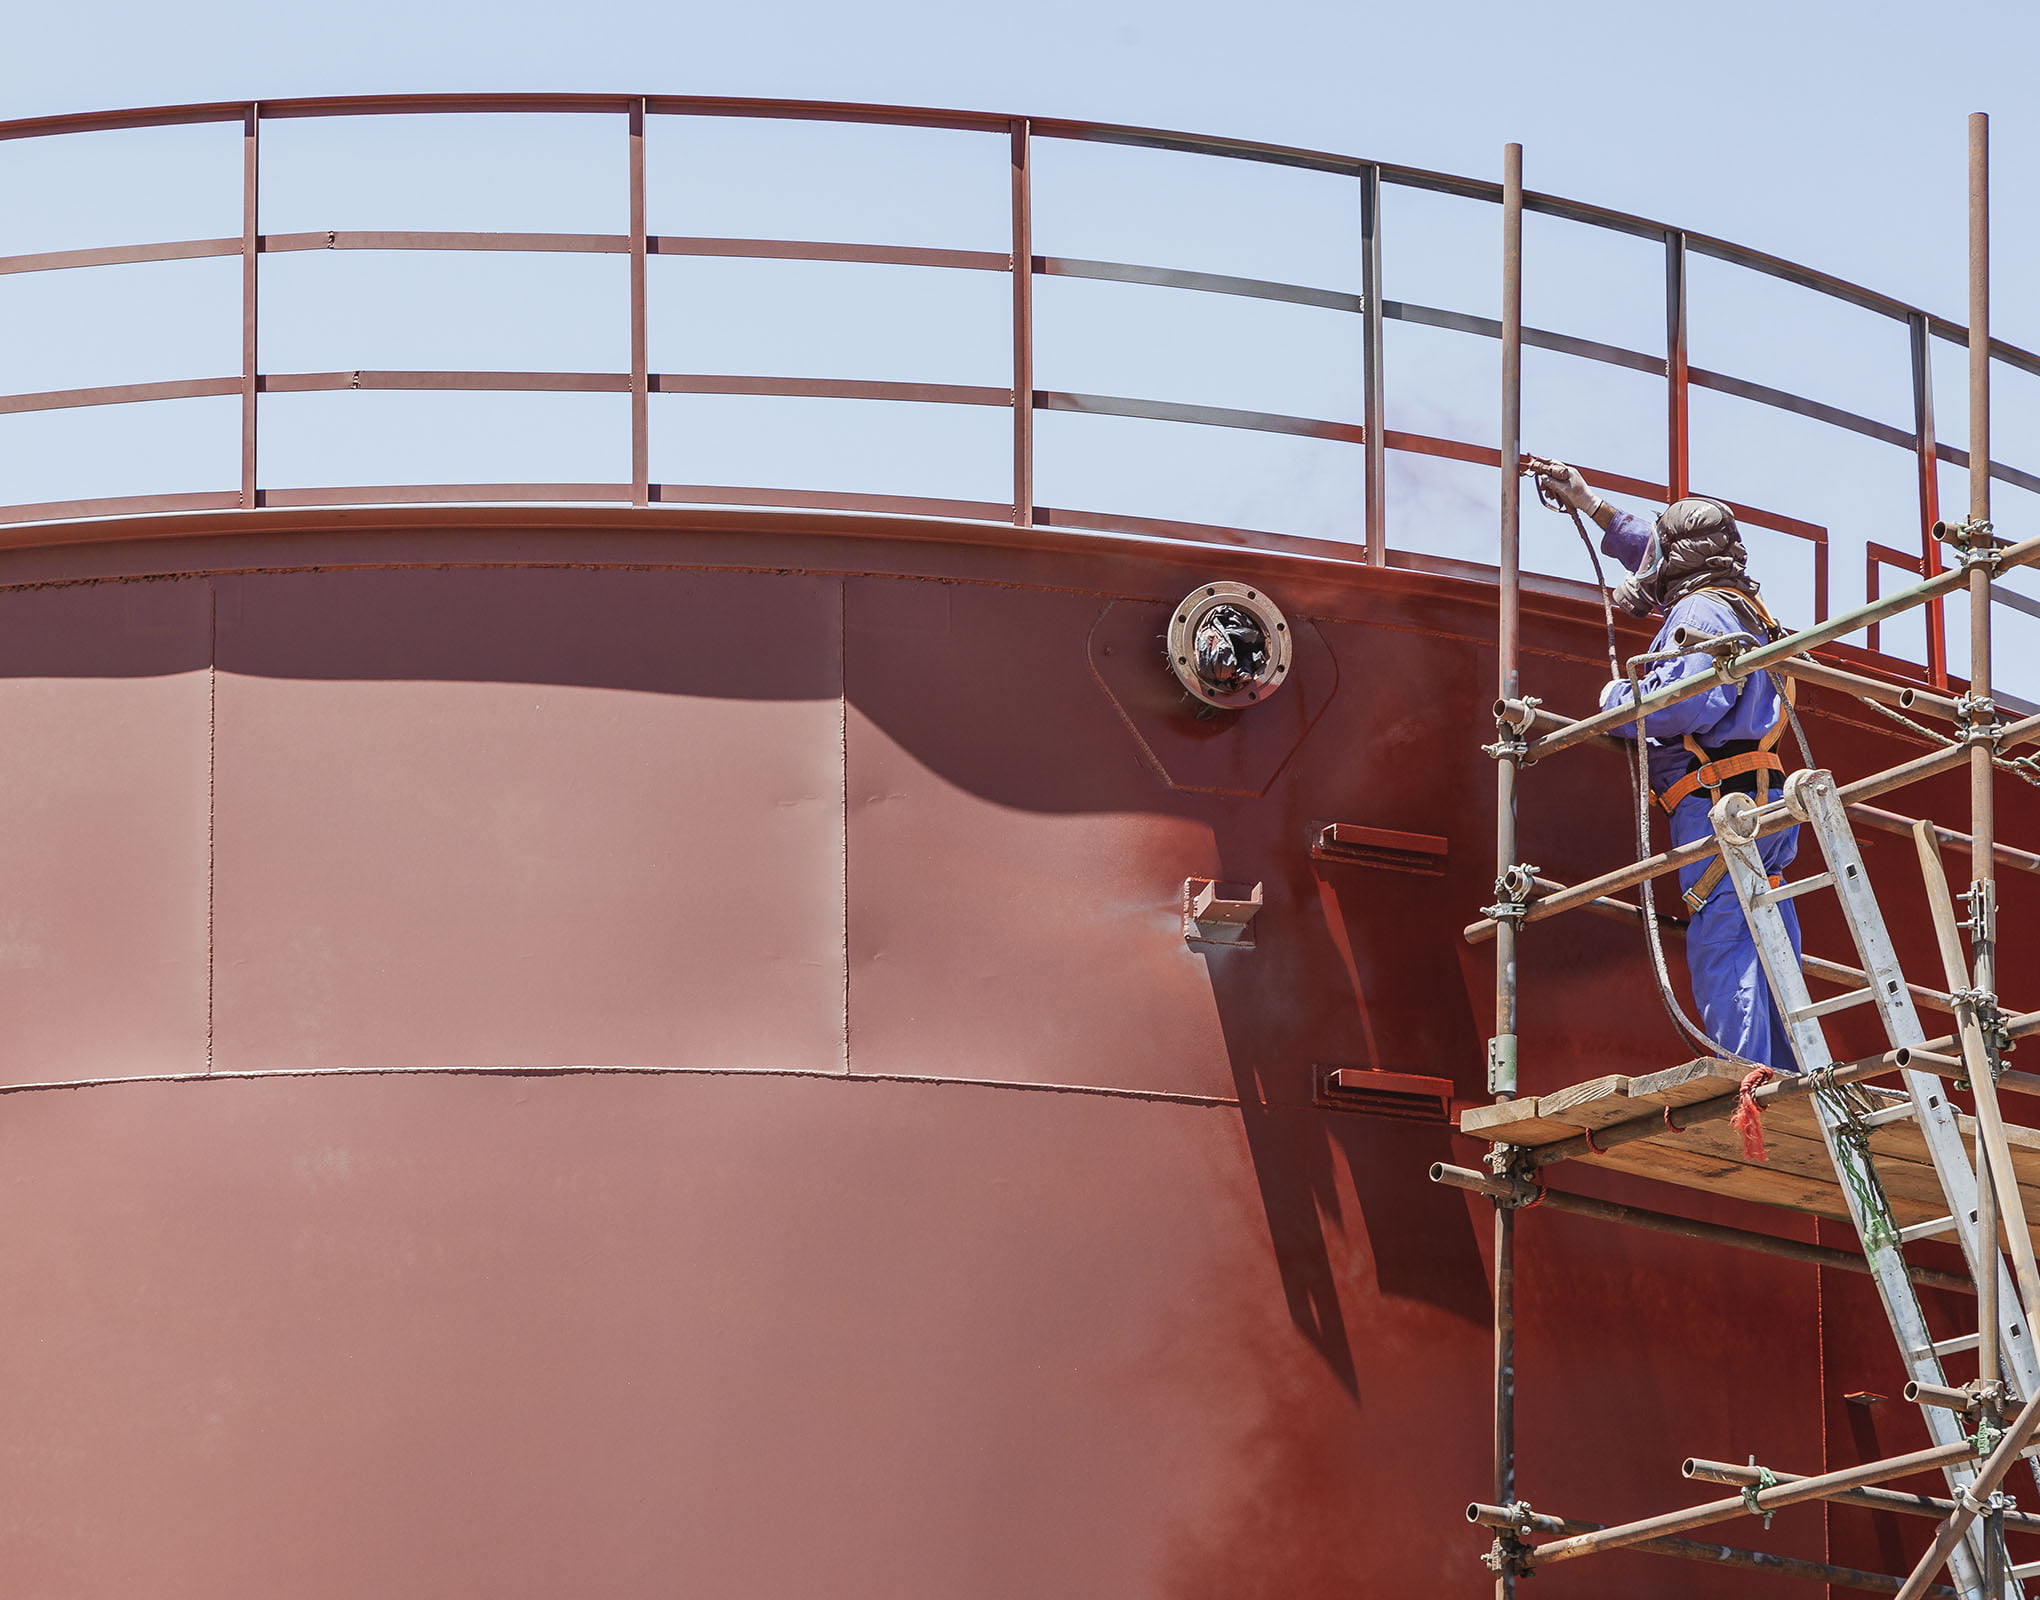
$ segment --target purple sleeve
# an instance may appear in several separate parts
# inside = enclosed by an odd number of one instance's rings
[[[1652,739],[1677,739],[1685,734],[1714,727],[1734,706],[1744,686],[1731,681],[1675,704],[1644,718],[1644,730]],[[1712,635],[1736,630],[1741,624],[1725,606],[1705,596],[1691,596],[1674,605],[1657,640],[1659,647],[1681,623]],[[1715,661],[1704,652],[1694,651],[1657,664],[1639,677],[1644,696],[1712,670]],[[1633,703],[1628,683],[1620,680],[1608,684],[1602,694],[1602,708]],[[1622,736],[1634,737],[1634,723],[1615,731]]]
[[[1643,558],[1649,543],[1651,524],[1629,511],[1611,507],[1612,518],[1602,537],[1600,548],[1603,554],[1621,561],[1632,573]]]

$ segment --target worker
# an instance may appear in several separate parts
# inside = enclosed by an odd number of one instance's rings
[[[1551,494],[1602,528],[1601,550],[1632,570],[1613,588],[1613,602],[1636,616],[1664,616],[1649,653],[1668,650],[1675,628],[1710,637],[1743,633],[1759,644],[1784,635],[1746,571],[1747,556],[1732,511],[1718,500],[1682,497],[1652,522],[1597,497],[1577,469],[1556,461],[1534,461],[1532,468]],[[1687,698],[1642,719],[1652,794],[1667,814],[1672,845],[1713,838],[1710,809],[1726,793],[1745,793],[1768,802],[1782,787],[1785,766],[1776,749],[1790,710],[1772,674],[1761,672]],[[1766,979],[1736,896],[1718,856],[1680,870],[1679,881],[1690,917],[1685,941],[1689,977],[1703,1032],[1730,1055],[1783,1072],[1797,1071],[1787,1026]],[[1664,660],[1637,675],[1645,696],[1711,670],[1715,658],[1696,650]],[[1775,885],[1797,851],[1797,827],[1763,837],[1757,847]],[[1630,683],[1620,678],[1603,688],[1602,708],[1635,703]],[[1796,955],[1801,943],[1795,908],[1789,900],[1779,906]],[[1616,731],[1636,738],[1637,723]]]

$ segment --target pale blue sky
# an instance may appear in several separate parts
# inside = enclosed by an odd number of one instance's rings
[[[808,97],[956,106],[1192,128],[1493,177],[1506,139],[1525,143],[1530,184],[1755,244],[1950,310],[1960,310],[1963,113],[1978,108],[1995,114],[2002,258],[2031,260],[2040,176],[2040,110],[2030,89],[2040,16],[2032,5],[1722,0],[1710,5],[1273,2],[1251,7],[1196,0],[1052,0],[995,6],[968,0],[751,0],[744,5],[357,0],[335,6],[192,0],[176,5],[72,0],[14,7],[0,64],[0,113],[9,116],[159,102],[372,91],[535,88]],[[2040,343],[2040,305],[2020,308],[2006,299],[2006,334]]]
[[[801,97],[953,106],[1196,129],[1493,177],[1506,139],[1524,142],[1530,186],[1716,233],[1962,316],[1964,113],[1994,115],[1999,334],[2040,347],[2040,295],[2027,292],[2040,224],[2040,123],[2028,82],[2040,30],[2032,7],[1725,3],[1711,6],[1209,4],[1209,0],[699,5],[364,0],[333,8],[196,0],[177,6],[74,2],[16,10],[0,66],[0,118],[153,103],[389,91],[563,89]],[[464,365],[612,369],[620,364],[614,258],[266,257],[263,365],[271,370]],[[653,367],[1003,383],[1002,281],[989,274],[662,259],[654,263]],[[1002,247],[997,141],[669,123],[652,144],[653,229]],[[1309,175],[1098,147],[1040,146],[1037,249],[1352,288],[1350,184]],[[1064,280],[1041,282],[1041,385],[1348,418],[1357,412],[1357,319],[1305,308]],[[421,167],[396,155],[396,136],[303,122],[265,132],[264,231],[340,226],[618,228],[615,130],[557,119],[503,140],[501,179],[455,127]],[[827,485],[998,499],[1003,412],[657,396],[655,478]],[[1042,502],[1350,535],[1359,453],[1348,446],[1184,426],[1044,416]],[[333,394],[265,398],[265,483],[615,476],[616,396],[550,402],[546,433],[575,459],[530,471],[516,398]],[[0,389],[18,391],[232,371],[234,264],[214,261],[0,278]],[[229,131],[185,129],[137,158],[94,147],[10,181],[0,251],[238,231]],[[1694,266],[1694,360],[1903,424],[1911,419],[1892,325],[1700,262]],[[1906,454],[1701,395],[1694,407],[1696,484],[1906,548],[1916,543]],[[1661,347],[1654,252],[1531,219],[1531,320],[1647,351]],[[1532,352],[1528,444],[1659,476],[1662,445],[1652,379]],[[1493,311],[1493,209],[1391,190],[1386,251],[1391,296],[1479,313]],[[0,458],[11,501],[158,486],[117,480],[150,453],[124,407],[4,420]],[[1390,325],[1391,425],[1492,442],[1491,345],[1428,329]],[[1491,529],[1492,476],[1403,462],[1392,530],[1476,558]],[[1998,455],[2040,469],[2040,384],[2002,398]],[[228,433],[194,400],[173,442],[181,470],[214,479]],[[1804,550],[1774,538],[1760,550],[1787,605],[1804,586]],[[1564,526],[1535,521],[1533,561],[1583,575]],[[1942,437],[1961,442],[1960,374],[1941,351]],[[1860,595],[1862,555],[1836,553],[1834,603]],[[451,181],[480,174],[487,202],[457,216]]]

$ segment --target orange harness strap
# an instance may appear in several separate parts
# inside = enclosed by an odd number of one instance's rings
[[[1718,856],[1695,882],[1692,889],[1685,892],[1683,898],[1691,915],[1698,916],[1726,876],[1726,863]],[[1770,888],[1782,887],[1782,875],[1772,874],[1767,879]]]
[[[1702,787],[1716,793],[1725,779],[1749,772],[1774,772],[1782,776],[1785,770],[1783,759],[1772,750],[1760,749],[1720,760],[1702,759],[1702,764],[1672,785],[1658,798],[1667,813],[1673,812],[1683,800]],[[1767,800],[1769,784],[1760,782],[1760,794]]]

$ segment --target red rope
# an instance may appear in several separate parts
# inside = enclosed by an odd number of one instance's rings
[[[1546,1197],[1547,1190],[1545,1185],[1538,1183],[1535,1187],[1535,1197],[1515,1207],[1519,1211],[1525,1211],[1535,1208],[1543,1203]]]
[[[1672,1114],[1673,1108],[1669,1105],[1662,1108],[1661,1116],[1666,1128],[1675,1133],[1683,1133],[1686,1128],[1675,1121]]]
[[[1746,1074],[1740,1084],[1737,1108],[1732,1117],[1732,1124],[1741,1136],[1744,1158],[1753,1162],[1765,1162],[1767,1158],[1761,1122],[1762,1109],[1754,1097],[1755,1090],[1777,1075],[1770,1066],[1758,1065]]]
[[[1596,1143],[1593,1128],[1583,1129],[1583,1137],[1587,1148],[1591,1153],[1606,1155],[1606,1151]]]

